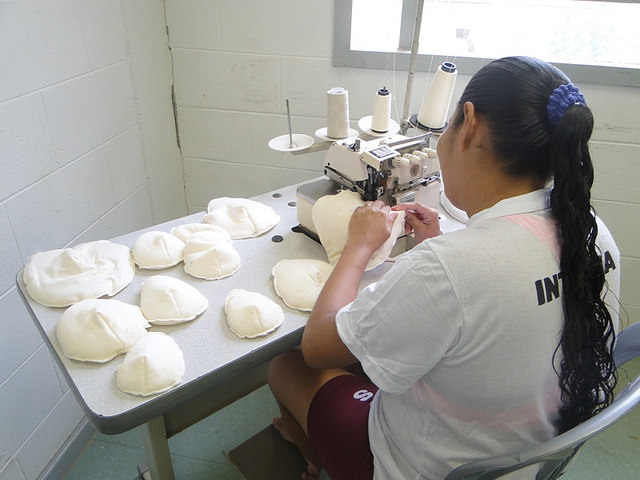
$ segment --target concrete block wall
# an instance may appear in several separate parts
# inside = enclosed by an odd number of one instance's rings
[[[0,3],[0,325],[0,480],[37,478],[82,419],[82,413],[59,374],[23,306],[14,285],[15,275],[32,252],[116,235],[205,209],[209,199],[219,196],[251,196],[321,175],[324,151],[301,156],[275,152],[266,147],[271,138],[286,133],[285,98],[291,101],[293,132],[311,134],[326,124],[326,90],[336,85],[349,89],[352,126],[371,113],[375,91],[385,84],[396,97],[393,118],[400,118],[407,72],[394,71],[392,56],[385,71],[332,67],[333,1],[163,0],[7,0]],[[595,205],[617,238],[623,257],[622,300],[630,322],[640,321],[640,250],[637,243],[640,215],[640,198],[635,184],[640,172],[640,108],[640,89],[581,84],[597,119],[592,145],[596,168]],[[416,74],[411,112],[418,111],[430,77]],[[178,132],[184,165],[177,145],[172,102],[174,82]],[[460,76],[453,97],[457,98],[467,80]]]
[[[580,85],[594,114],[595,122],[590,148],[595,170],[595,179],[592,191],[593,205],[599,215],[604,219],[613,235],[621,252],[622,275],[621,282],[621,299],[623,310],[621,314],[621,327],[640,321],[640,217],[640,191],[638,187],[640,176],[640,88],[626,87],[611,87],[600,85]]]
[[[108,238],[186,214],[182,162],[177,144],[171,97],[171,68],[162,0],[17,0],[0,2],[0,259],[0,480],[38,479],[83,419],[82,411],[53,362],[15,288],[15,275],[33,253],[97,239]]]
[[[189,211],[193,213],[204,209],[210,199],[219,196],[250,196],[316,177],[322,173],[324,152],[301,155],[272,151],[267,145],[269,140],[288,131],[285,100],[289,99],[294,133],[304,133],[313,136],[315,131],[326,126],[326,91],[333,86],[343,86],[349,90],[352,128],[358,119],[371,114],[375,93],[384,84],[393,92],[403,90],[407,74],[360,69],[338,68],[332,67],[333,23],[333,2],[291,1],[190,1],[168,0],[166,4],[170,46],[173,60],[179,137],[185,165],[185,181]],[[421,92],[426,82],[417,79],[415,88]]]
[[[192,1],[166,0],[170,47],[173,57],[178,126],[184,161],[188,208],[190,212],[202,211],[214,196],[251,196],[321,174],[323,152],[297,156],[272,151],[266,146],[269,139],[287,132],[285,99],[290,99],[294,132],[313,135],[316,130],[326,125],[326,90],[336,85],[349,89],[351,126],[355,128],[359,119],[372,113],[374,93],[384,84],[396,97],[393,117],[398,120],[402,112],[407,73],[394,70],[392,56],[386,70],[339,68],[332,66],[334,2],[293,1],[207,0]],[[597,175],[593,195],[596,209],[609,225],[622,252],[622,301],[628,322],[640,321],[640,230],[640,194],[636,185],[640,172],[640,89],[597,85],[581,85],[595,114],[596,124],[591,144]],[[430,78],[424,73],[415,75],[411,113],[418,113]],[[455,102],[469,78],[459,76],[453,96]]]

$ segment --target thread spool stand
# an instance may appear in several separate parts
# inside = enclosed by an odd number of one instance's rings
[[[373,116],[371,115],[361,118],[358,122],[358,128],[364,133],[368,135],[376,137],[380,137],[392,135],[396,133],[400,130],[400,124],[392,119],[389,119],[389,126],[387,132],[377,132],[371,129],[372,124]]]
[[[304,134],[293,134],[292,132],[289,99],[286,99],[286,105],[288,125],[288,134],[283,135],[273,138],[268,142],[268,146],[274,150],[284,152],[294,152],[306,149],[312,146],[314,142],[313,138]]]

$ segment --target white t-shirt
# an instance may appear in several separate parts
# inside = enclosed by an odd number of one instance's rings
[[[344,307],[336,317],[339,336],[362,364],[365,371],[380,389],[373,401],[369,418],[370,445],[374,454],[375,479],[440,479],[459,464],[524,448],[555,436],[554,423],[558,417],[560,392],[552,361],[563,327],[563,310],[560,295],[558,249],[554,224],[546,207],[547,190],[538,191],[505,200],[473,216],[465,228],[424,242],[402,255],[379,281],[365,288],[354,302]],[[609,267],[608,278],[618,275],[615,285],[619,286],[619,253],[606,227],[600,221],[602,249],[608,253],[616,268]]]

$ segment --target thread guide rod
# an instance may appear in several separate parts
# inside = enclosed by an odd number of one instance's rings
[[[286,99],[286,106],[288,123],[289,137],[289,144],[288,148],[292,148],[294,147],[293,140],[291,122],[289,99]]]
[[[411,96],[416,63],[418,54],[419,42],[423,11],[424,4],[424,0],[418,0],[411,48],[410,63],[405,94],[403,114],[401,121],[401,131],[404,134],[410,126],[409,119],[409,115]]]

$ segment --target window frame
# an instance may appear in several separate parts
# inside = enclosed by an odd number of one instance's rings
[[[403,0],[402,23],[400,37],[400,47],[397,53],[386,52],[359,51],[350,49],[352,0],[335,0],[334,25],[333,66],[378,69],[386,69],[389,64],[389,58],[394,55],[394,70],[399,71],[409,71],[410,48],[413,31],[413,25],[417,0]],[[640,87],[640,68],[632,68],[553,63],[571,78],[574,83],[581,83],[635,87]],[[442,62],[450,60],[444,56],[418,54],[415,66],[415,72],[433,72]],[[458,57],[456,59],[456,65],[460,74],[472,75],[483,65],[493,59],[487,58]],[[623,3],[640,3],[640,0],[600,0],[604,1],[617,1]]]

